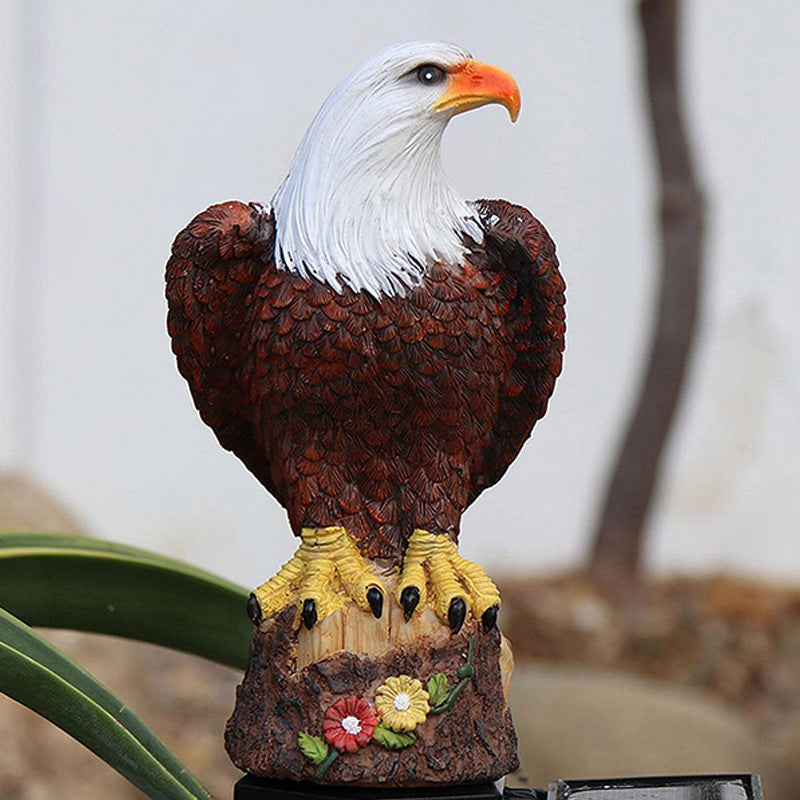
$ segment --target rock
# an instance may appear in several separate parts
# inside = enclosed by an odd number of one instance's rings
[[[781,753],[775,742],[752,724],[739,710],[691,687],[680,687],[619,672],[606,672],[564,665],[520,664],[511,683],[510,700],[517,722],[522,770],[532,786],[547,786],[548,782],[559,778],[605,778],[638,775],[674,775],[760,772],[765,793],[770,798],[797,798],[797,756]]]

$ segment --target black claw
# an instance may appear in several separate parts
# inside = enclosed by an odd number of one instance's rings
[[[498,604],[487,609],[482,616],[483,631],[487,632],[496,627],[499,609]]]
[[[316,623],[318,618],[315,600],[311,598],[308,598],[304,601],[301,616],[306,629],[311,630]]]
[[[467,609],[465,601],[460,597],[456,597],[451,601],[448,612],[448,621],[453,634],[457,634],[460,630],[465,620]]]
[[[251,592],[247,604],[247,612],[250,619],[254,626],[259,626],[263,619],[263,613],[259,602],[255,594]]]
[[[384,599],[383,594],[378,588],[373,586],[368,589],[367,594],[367,599],[373,614],[376,619],[379,619],[382,615]]]
[[[407,586],[401,593],[400,601],[403,608],[405,621],[408,622],[413,614],[420,600],[420,590],[415,586]]]

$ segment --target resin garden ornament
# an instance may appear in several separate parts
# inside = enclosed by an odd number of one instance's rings
[[[510,652],[497,628],[500,593],[482,568],[458,555],[457,542],[462,514],[484,489],[498,482],[545,411],[561,367],[564,342],[564,286],[550,235],[526,209],[502,200],[464,200],[443,174],[439,144],[453,116],[489,103],[501,103],[515,120],[521,103],[516,83],[506,72],[477,61],[459,47],[433,41],[391,46],[357,66],[324,102],[300,144],[285,179],[268,205],[226,202],[202,212],[176,238],[167,268],[168,325],[177,361],[203,419],[287,510],[289,525],[301,542],[293,558],[251,594],[248,609],[255,628],[248,668],[226,734],[227,750],[238,767],[260,777],[358,785],[406,786],[487,781],[517,767],[516,740],[504,693],[511,667]]]

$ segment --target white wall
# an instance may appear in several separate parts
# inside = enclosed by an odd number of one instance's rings
[[[445,141],[445,160],[452,178],[467,197],[503,196],[531,207],[555,236],[569,287],[567,366],[547,416],[502,484],[485,494],[464,520],[463,551],[493,568],[542,569],[573,564],[586,552],[588,534],[647,341],[654,289],[654,174],[639,78],[639,44],[632,3],[553,0],[486,3],[253,2],[116,2],[4,0],[9,22],[0,32],[2,144],[11,153],[0,179],[9,204],[0,219],[0,371],[0,466],[20,466],[51,486],[100,535],[175,553],[248,585],[264,580],[294,549],[282,511],[200,422],[173,361],[164,328],[163,268],[173,236],[198,210],[224,199],[269,200],[309,120],[326,94],[354,63],[387,43],[414,38],[447,38],[515,74],[523,94],[522,115],[514,127],[496,106],[454,119]],[[800,576],[800,548],[795,544],[800,516],[800,340],[795,311],[799,298],[797,223],[800,6],[775,1],[746,4],[693,0],[687,13],[685,45],[690,121],[710,205],[707,300],[689,392],[673,441],[649,547],[649,564],[658,569],[704,569],[727,565],[746,572]]]

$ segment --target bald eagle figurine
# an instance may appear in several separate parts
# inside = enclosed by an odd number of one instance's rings
[[[349,605],[378,619],[392,603],[407,624],[427,607],[455,636],[471,615],[485,632],[495,627],[501,597],[482,568],[458,555],[457,543],[462,513],[483,491],[500,479],[545,411],[561,368],[565,329],[564,286],[550,235],[526,209],[502,200],[465,200],[446,178],[439,153],[443,134],[453,116],[490,103],[501,103],[514,121],[521,105],[513,77],[449,43],[415,42],[388,47],[357,66],[327,98],[302,139],[285,178],[268,205],[225,202],[200,213],[176,238],[167,267],[168,328],[177,362],[203,420],[282,505],[301,544],[289,562],[252,594],[248,611],[257,625],[293,604],[306,630]]]

